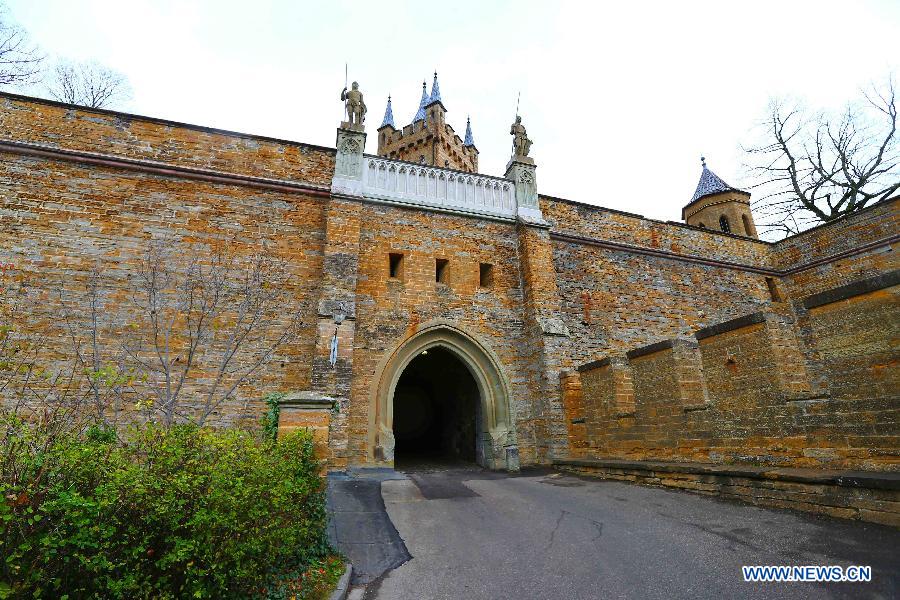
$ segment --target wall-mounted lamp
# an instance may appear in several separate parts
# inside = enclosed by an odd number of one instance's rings
[[[339,302],[333,314],[333,318],[336,325],[340,325],[346,317],[346,310],[343,302]]]

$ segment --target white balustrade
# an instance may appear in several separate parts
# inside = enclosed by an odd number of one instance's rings
[[[510,219],[516,219],[516,203],[514,182],[506,179],[420,165],[365,155],[362,178],[362,196],[372,199],[496,217]]]

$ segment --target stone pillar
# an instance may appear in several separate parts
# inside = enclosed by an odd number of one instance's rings
[[[531,367],[528,376],[531,399],[527,415],[518,414],[517,423],[521,437],[528,436],[533,442],[536,456],[525,459],[545,463],[568,456],[568,438],[560,375],[570,365],[569,333],[562,316],[548,223],[544,220],[540,209],[536,184],[536,168],[533,158],[517,154],[512,157],[507,166],[505,177],[514,182],[517,208],[519,254],[525,300],[524,305],[526,335],[521,351],[523,357]]]
[[[517,217],[521,222],[539,225],[547,225],[542,215],[539,204],[536,183],[536,167],[533,159],[526,156],[514,156],[507,165],[505,178],[514,182],[517,208]]]
[[[366,135],[362,127],[344,122],[337,131],[335,173],[332,182],[332,194],[360,197],[362,193],[362,187],[364,172],[364,154]]]
[[[345,468],[350,458],[349,437],[360,432],[350,433],[350,393],[352,380],[356,311],[356,291],[359,257],[360,215],[361,206],[359,200],[362,186],[365,134],[361,127],[343,122],[337,133],[337,154],[331,196],[327,206],[321,284],[317,306],[317,336],[312,368],[312,392],[333,399],[336,407],[331,419],[330,454],[330,468],[335,469]],[[336,340],[336,355],[332,355]]]
[[[310,391],[288,393],[278,402],[279,406],[278,434],[281,435],[299,429],[307,429],[312,434],[315,454],[324,464],[329,464],[331,460],[331,452],[329,446],[330,435],[329,434],[332,412],[335,402],[333,398]]]
[[[528,375],[530,403],[528,415],[517,415],[520,426],[520,437],[529,436],[533,441],[536,453],[533,459],[538,462],[547,463],[558,457],[563,458],[567,453],[567,434],[560,382],[560,373],[570,365],[569,332],[562,318],[549,227],[520,223],[518,227],[519,254],[524,292],[525,334],[520,352],[530,368]]]
[[[673,341],[672,349],[675,371],[676,383],[682,408],[687,411],[704,409],[709,406],[709,400],[708,391],[703,373],[702,357],[699,348],[699,344],[695,338],[678,338]]]
[[[771,357],[777,366],[773,375],[779,390],[786,399],[800,399],[805,397],[821,395],[823,391],[812,381],[796,326],[795,318],[790,306],[785,303],[771,303],[764,314],[764,323],[771,350]]]
[[[569,437],[569,458],[575,458],[586,456],[590,443],[587,434],[587,422],[589,418],[584,402],[581,380],[578,371],[572,370],[565,370],[560,373],[560,381]]]

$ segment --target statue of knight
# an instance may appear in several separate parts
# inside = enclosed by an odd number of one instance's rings
[[[513,142],[514,156],[519,157],[527,157],[533,142],[527,137],[527,133],[525,128],[521,122],[521,116],[517,115],[515,118],[515,122],[511,125],[510,134],[514,136]]]
[[[359,88],[359,84],[354,81],[349,92],[345,86],[341,94],[341,100],[345,102],[345,107],[349,125],[356,126],[361,129],[363,126],[367,109],[363,99],[363,95]]]

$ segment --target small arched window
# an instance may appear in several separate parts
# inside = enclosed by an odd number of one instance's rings
[[[752,236],[753,234],[752,226],[749,218],[745,213],[741,216],[744,228],[745,235]]]
[[[730,233],[731,231],[729,222],[726,216],[722,215],[719,220],[720,228],[722,232]]]
[[[701,222],[697,225],[701,228],[706,228],[705,224]]]

